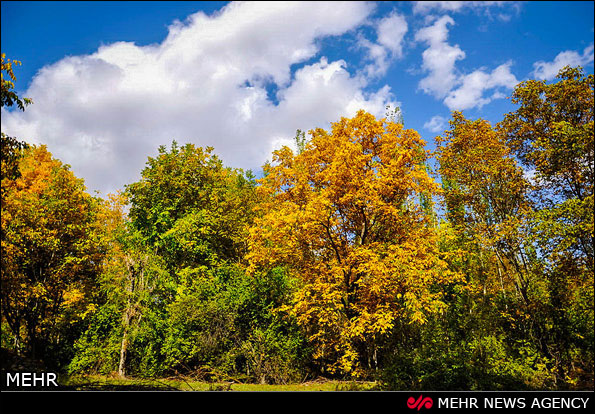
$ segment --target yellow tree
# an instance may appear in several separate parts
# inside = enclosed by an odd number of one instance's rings
[[[6,57],[3,52],[0,59],[1,91],[0,99],[2,107],[6,106],[10,107],[16,103],[20,110],[24,111],[24,107],[34,102],[29,98],[20,98],[14,91],[14,81],[16,81],[16,77],[13,70],[13,65],[19,65],[22,63],[17,60],[12,60]],[[8,79],[5,79],[4,72],[8,75]]]
[[[523,225],[531,209],[528,197],[530,185],[523,175],[523,171],[515,160],[502,135],[495,131],[487,121],[480,119],[473,121],[466,119],[461,112],[453,112],[453,118],[450,122],[451,129],[445,132],[445,136],[437,136],[439,168],[442,179],[448,220],[469,248],[491,253],[494,257],[486,259],[496,269],[498,277],[496,284],[501,286],[504,296],[508,286],[513,286],[513,291],[527,303],[530,278],[529,261],[526,250],[528,236],[524,233]]]
[[[417,132],[385,119],[378,120],[371,114],[361,111],[352,119],[344,118],[333,124],[330,132],[320,129],[310,131],[311,139],[297,156],[287,147],[274,152],[273,165],[265,165],[265,174],[258,189],[262,200],[259,217],[251,230],[249,259],[251,272],[285,265],[301,282],[291,310],[315,347],[314,358],[330,372],[362,374],[366,360],[375,363],[381,343],[393,332],[397,321],[422,325],[430,313],[440,310],[443,305],[437,285],[455,280],[457,276],[449,271],[437,252],[435,231],[428,216],[420,204],[420,195],[436,195],[438,188],[423,165],[428,155]]]
[[[1,292],[2,316],[10,328],[16,347],[34,356],[43,358],[49,346],[74,339],[69,337],[76,334],[75,324],[94,308],[92,299],[94,282],[103,255],[101,229],[97,220],[98,202],[86,193],[82,180],[75,177],[68,167],[52,157],[44,145],[27,148],[18,162],[20,175],[16,177],[3,177],[2,186],[5,191],[2,208],[2,243]]]

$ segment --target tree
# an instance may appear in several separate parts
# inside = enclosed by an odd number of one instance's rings
[[[7,136],[2,131],[0,144],[1,148],[1,179],[15,179],[19,177],[18,160],[22,154],[22,150],[27,148],[27,143],[16,140],[16,138]],[[9,59],[5,59],[5,54],[1,53],[1,99],[0,101],[1,107],[11,106],[16,102],[18,107],[23,111],[26,105],[31,104],[32,100],[28,98],[21,99],[13,90],[16,79],[12,67],[13,64],[19,65],[20,61],[12,61]],[[1,187],[2,204],[4,199],[5,187]],[[4,71],[8,75],[11,80],[4,80]]]
[[[97,279],[97,288],[96,309],[90,317],[87,327],[75,344],[76,352],[69,366],[69,372],[104,373],[116,373],[121,377],[126,377],[130,374],[147,374],[151,369],[155,370],[154,362],[144,372],[138,367],[144,362],[142,358],[150,359],[160,352],[158,343],[153,345],[157,352],[147,349],[146,344],[142,343],[143,336],[160,334],[151,324],[155,318],[165,321],[166,317],[165,308],[175,287],[169,285],[171,278],[162,259],[148,246],[139,231],[133,228],[125,212],[128,202],[124,193],[108,194],[108,199],[102,202],[99,220],[106,233],[106,250]]]
[[[169,278],[162,259],[153,252],[144,242],[142,235],[136,230],[132,229],[124,211],[127,201],[126,196],[122,194],[110,195],[110,200],[106,206],[106,226],[111,236],[110,250],[103,267],[100,279],[102,289],[105,296],[104,306],[116,309],[121,316],[121,343],[119,353],[119,359],[117,372],[120,377],[127,377],[129,362],[129,345],[134,342],[134,337],[141,324],[141,319],[149,312],[153,311],[152,306],[154,302],[166,299],[162,292]],[[120,328],[115,331],[120,332]]]
[[[510,361],[518,360],[518,373],[526,384],[537,384],[526,377],[529,371],[546,388],[551,380],[558,389],[592,382],[593,338],[593,76],[583,76],[580,69],[564,68],[559,74],[557,83],[529,80],[515,87],[512,100],[520,108],[508,114],[494,129],[484,120],[469,121],[460,113],[454,112],[450,130],[438,139],[438,155],[451,242],[442,244],[452,251],[460,250],[465,260],[449,260],[450,264],[467,276],[471,290],[464,296],[469,312],[462,310],[456,319],[459,324],[473,321],[473,338],[480,338],[484,344],[478,349],[501,349]],[[471,319],[462,315],[471,315],[474,308],[476,316]]]
[[[141,174],[141,180],[128,186],[126,192],[130,202],[130,231],[138,233],[143,250],[163,260],[167,275],[160,278],[167,286],[164,297],[145,308],[145,315],[150,310],[156,317],[154,325],[144,330],[142,335],[160,337],[164,344],[156,353],[161,366],[154,368],[161,372],[180,368],[179,362],[187,370],[189,361],[206,361],[204,352],[211,347],[201,348],[193,342],[192,352],[185,346],[201,333],[185,327],[194,326],[199,331],[204,331],[210,341],[219,338],[216,320],[222,323],[233,321],[233,310],[229,316],[223,311],[210,314],[211,320],[206,313],[213,310],[210,296],[201,298],[207,302],[206,307],[198,306],[191,312],[181,311],[191,304],[196,304],[200,297],[200,287],[221,269],[232,267],[242,261],[246,247],[247,229],[252,217],[251,206],[255,203],[253,178],[251,174],[225,167],[220,159],[212,153],[212,148],[203,148],[188,144],[181,147],[174,140],[169,151],[161,145],[158,157],[150,157]],[[141,344],[143,336],[138,334],[136,347],[151,346],[147,343]],[[193,326],[193,314],[201,324]],[[180,347],[188,352],[181,355]],[[222,348],[214,353],[220,355]],[[230,303],[228,309],[232,311],[233,307]],[[215,306],[218,310],[227,308]]]
[[[33,146],[25,151],[19,162],[20,176],[14,179],[4,178],[1,185],[6,189],[2,214],[2,314],[11,330],[17,349],[23,348],[30,355],[44,357],[55,346],[76,332],[76,327],[94,307],[92,300],[94,280],[103,256],[102,233],[96,219],[98,212],[98,201],[87,194],[82,181],[74,176],[68,167],[52,157],[45,146]]]
[[[528,236],[522,232],[524,221],[531,210],[531,205],[528,198],[529,184],[524,178],[522,169],[518,166],[510,150],[500,135],[484,120],[469,121],[459,112],[453,112],[450,130],[446,132],[444,137],[437,137],[439,169],[443,184],[447,218],[465,242],[475,244],[494,255],[496,260],[495,266],[504,292],[504,284],[513,285],[517,295],[527,303],[531,271],[529,267],[530,243],[524,243]]]
[[[585,75],[581,68],[564,67],[557,76],[556,82],[548,84],[544,81],[529,80],[521,83],[514,90],[512,101],[519,107],[506,115],[497,127],[533,178],[534,185],[531,197],[535,205],[533,214],[528,222],[532,239],[543,261],[549,310],[544,318],[551,327],[545,335],[552,340],[543,342],[555,363],[559,386],[593,378],[593,283],[594,257],[593,253],[594,231],[593,209],[594,145],[593,113],[594,109],[594,75]],[[584,374],[579,374],[578,365]]]
[[[456,280],[456,275],[449,271],[437,253],[435,232],[418,200],[421,193],[434,195],[438,190],[435,182],[429,177],[423,164],[427,157],[423,142],[414,130],[405,130],[401,124],[377,119],[361,110],[354,118],[333,123],[331,133],[320,129],[310,131],[311,139],[297,156],[287,147],[274,152],[274,165],[265,166],[265,175],[258,188],[261,200],[260,214],[251,230],[249,258],[251,271],[287,266],[302,286],[295,297],[291,310],[315,347],[315,356],[321,367],[331,372],[361,375],[367,360],[371,368],[377,365],[382,341],[390,336],[398,320],[423,325],[429,313],[442,309],[441,293],[435,286]]]
[[[593,85],[594,79],[593,75],[584,76],[582,69],[566,67],[557,75],[558,82],[547,85],[545,81],[528,80],[515,87],[512,100],[519,108],[505,116],[499,127],[520,160],[535,176],[535,191],[533,195],[540,211],[540,230],[545,254],[559,255],[563,251],[571,254],[592,272],[593,268],[593,184],[594,174]]]
[[[259,283],[257,278],[247,278],[242,264],[248,226],[253,215],[251,207],[256,201],[252,176],[224,167],[219,159],[211,154],[212,149],[197,148],[190,144],[180,147],[174,141],[170,151],[161,146],[159,157],[150,158],[140,181],[129,186],[125,194],[113,197],[104,210],[103,225],[109,235],[109,252],[103,264],[100,279],[101,302],[88,327],[76,345],[77,353],[70,366],[70,372],[118,372],[120,376],[135,375],[145,376],[184,373],[211,379],[234,375],[266,381],[282,382],[299,374],[297,355],[301,355],[299,336],[291,319],[281,319],[274,313],[286,296],[284,278],[274,278],[279,272]],[[124,205],[129,204],[131,209],[128,218],[124,213]]]
[[[16,103],[20,110],[24,111],[25,107],[34,102],[29,98],[21,98],[13,91],[14,87],[14,81],[17,81],[13,71],[13,65],[21,65],[20,61],[10,59],[6,58],[4,52],[1,55],[1,107],[5,106],[10,107]],[[9,80],[5,79],[4,72],[8,75]]]
[[[18,159],[22,156],[22,151],[29,146],[24,142],[18,141],[16,138],[8,136],[1,132],[1,179],[17,179],[20,173],[18,169]],[[4,187],[1,191],[4,192]]]
[[[504,136],[484,120],[468,120],[459,112],[453,112],[449,130],[442,136],[437,137],[439,170],[442,179],[447,219],[442,247],[446,252],[450,252],[449,264],[466,276],[468,288],[449,304],[449,316],[444,324],[458,340],[455,354],[478,353],[485,357],[493,352],[498,355],[491,364],[474,361],[464,362],[472,376],[469,381],[491,388],[502,382],[519,386],[545,386],[551,376],[546,369],[535,369],[547,361],[544,343],[548,338],[544,319],[546,298],[542,289],[544,280],[540,263],[527,225],[533,211],[533,204],[529,197],[532,187],[507,144]],[[523,355],[539,355],[529,364],[519,351],[519,347],[506,345],[517,341],[524,344]],[[457,326],[467,326],[464,334],[458,333]]]
[[[251,219],[251,207],[255,202],[253,191],[254,184],[251,174],[223,167],[222,161],[212,154],[212,148],[203,149],[190,144],[180,147],[174,142],[169,153],[162,145],[156,158],[149,158],[147,167],[142,171],[142,180],[127,187],[131,205],[129,214],[132,224],[146,238],[148,245],[154,246],[159,254],[163,255],[173,271],[189,266],[211,265],[223,261],[237,261],[244,255],[247,226]]]

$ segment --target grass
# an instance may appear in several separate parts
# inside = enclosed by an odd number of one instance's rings
[[[269,392],[334,391],[370,391],[379,389],[375,382],[356,382],[352,381],[320,380],[294,384],[258,384],[226,382],[211,383],[182,378],[149,379],[127,378],[121,378],[106,376],[86,376],[82,377],[63,377],[58,379],[61,388],[67,390],[149,391],[229,391],[252,392]]]

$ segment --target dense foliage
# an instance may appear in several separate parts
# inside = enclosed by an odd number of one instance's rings
[[[319,376],[376,380],[384,389],[589,389],[593,387],[594,343],[593,248],[593,76],[567,66],[553,83],[529,80],[517,85],[511,100],[518,107],[495,125],[454,112],[449,129],[436,139],[437,151],[432,155],[417,132],[404,127],[398,112],[380,120],[363,111],[333,123],[330,130],[317,129],[296,135],[297,153],[286,147],[274,152],[260,180],[248,172],[227,168],[211,149],[173,143],[148,160],[139,180],[105,200],[88,195],[82,181],[42,146],[30,145],[2,134],[2,265],[1,272],[2,347],[45,361],[47,365],[75,374],[105,374],[133,377],[187,376],[209,381],[221,379],[263,383],[289,383]],[[2,69],[11,80],[2,79],[2,107],[16,104],[22,111],[31,101],[15,95],[12,62],[2,55]],[[438,166],[435,174],[427,167],[434,156]]]
[[[361,111],[352,119],[345,119],[333,124],[331,133],[318,129],[312,132],[310,141],[299,155],[295,155],[286,147],[274,153],[274,166],[267,166],[260,187],[262,216],[257,219],[251,231],[250,266],[255,269],[286,265],[301,285],[295,296],[291,311],[315,348],[313,356],[322,372],[347,373],[357,377],[366,376],[364,368],[378,367],[379,361],[386,352],[391,353],[387,345],[398,321],[407,324],[423,324],[431,315],[444,309],[442,286],[457,281],[457,275],[450,271],[438,252],[436,233],[430,218],[419,203],[420,196],[436,194],[437,185],[426,172],[424,165],[427,155],[423,149],[423,142],[414,130],[405,130],[401,124],[376,120],[372,115]]]

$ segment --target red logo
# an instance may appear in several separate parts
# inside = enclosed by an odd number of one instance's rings
[[[416,401],[414,397],[409,397],[407,401],[407,404],[408,408],[412,409],[417,408],[418,412],[421,408],[431,408],[433,405],[433,400],[429,397],[423,398],[423,395],[420,395],[418,399]]]

